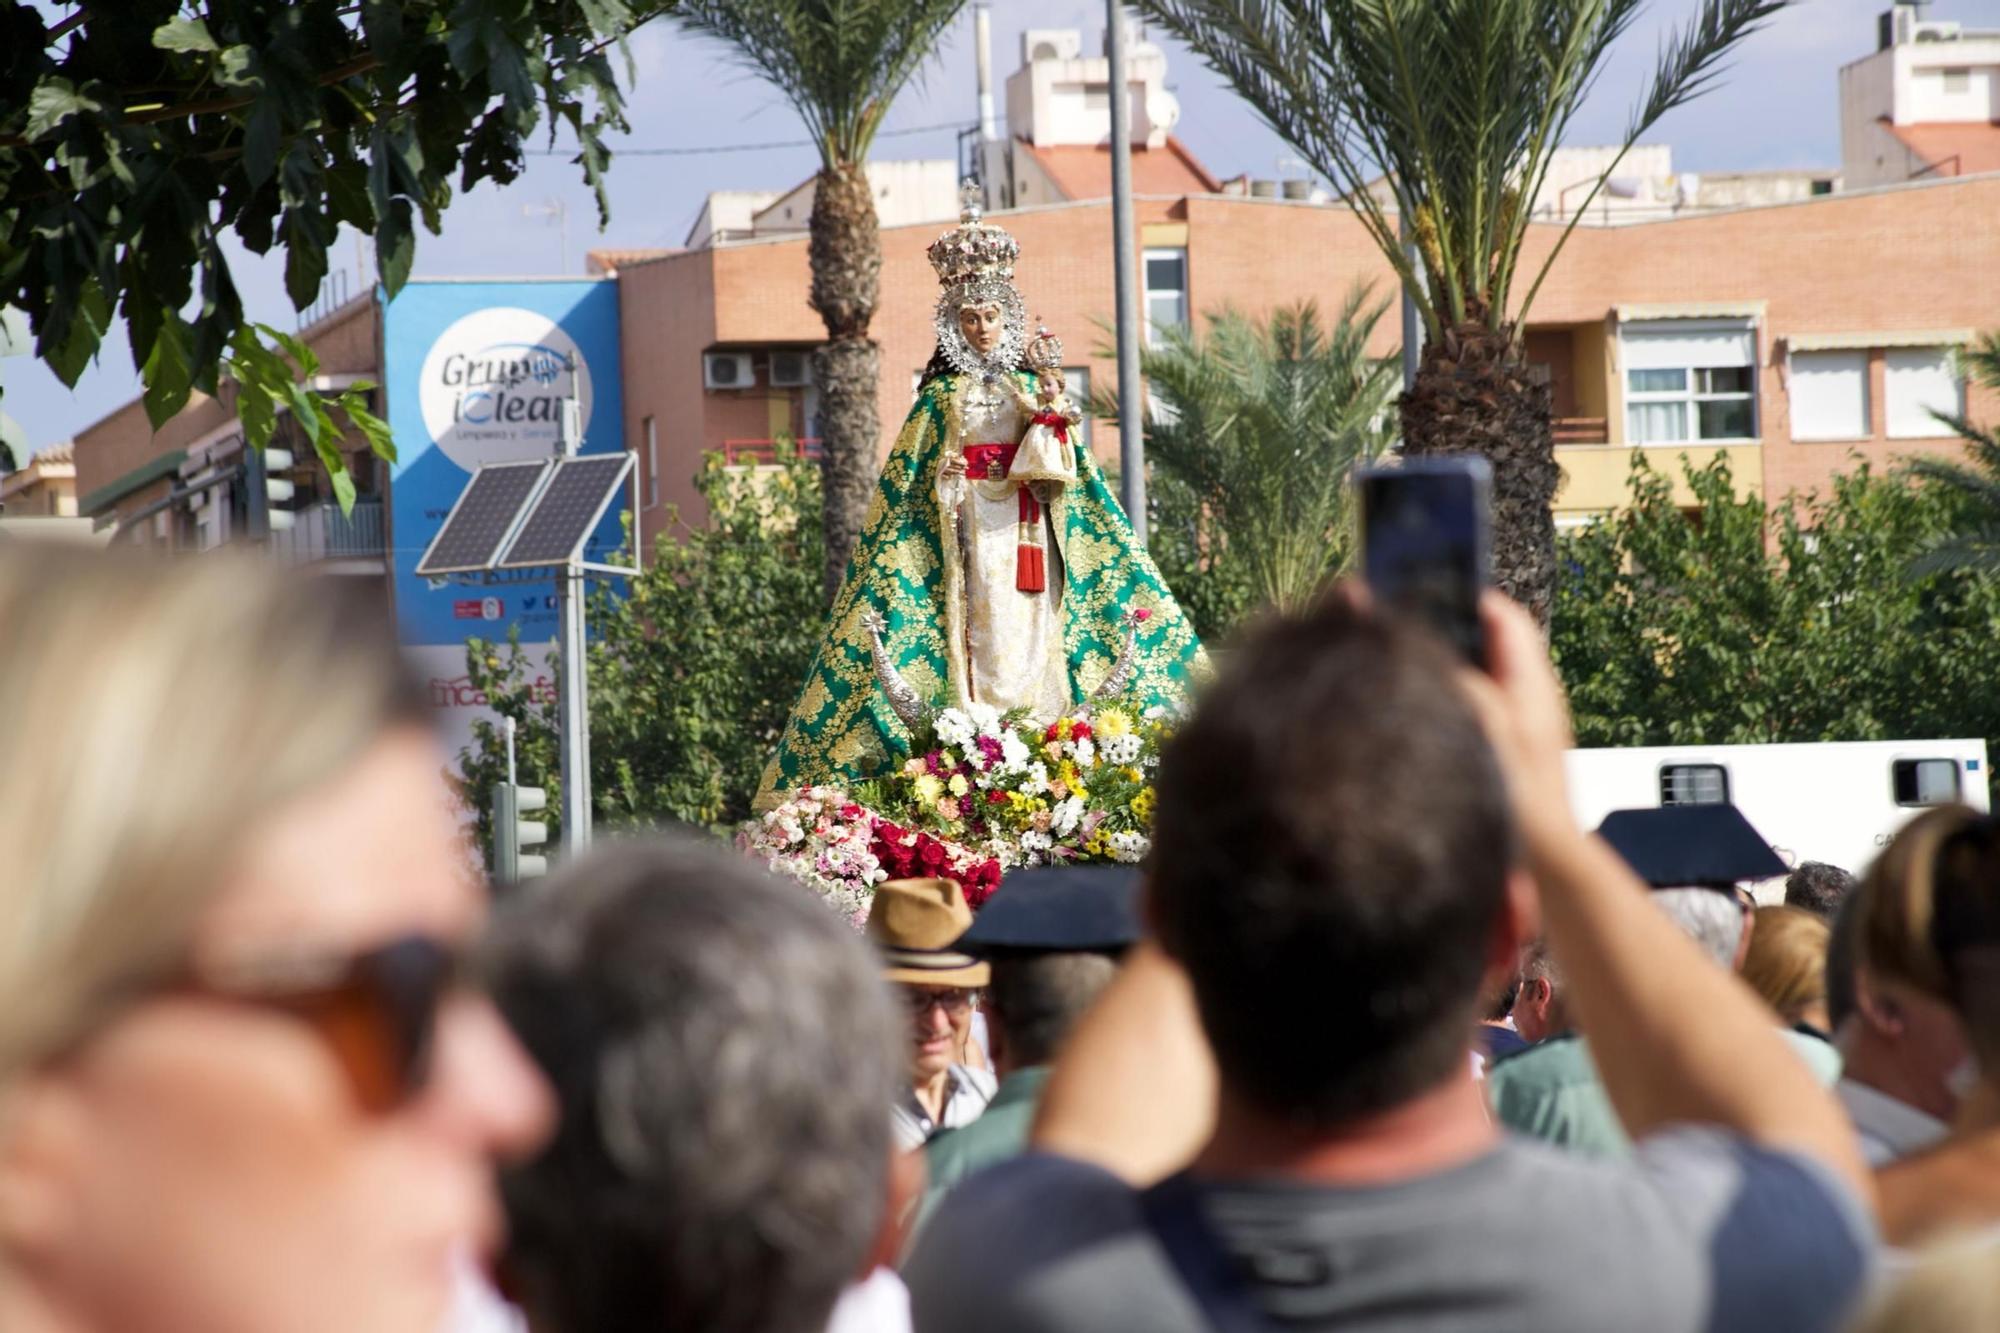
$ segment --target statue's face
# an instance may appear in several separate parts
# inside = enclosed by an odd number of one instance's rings
[[[988,356],[999,346],[1003,331],[1003,314],[1000,306],[995,303],[963,306],[958,313],[958,323],[966,344],[981,356]]]

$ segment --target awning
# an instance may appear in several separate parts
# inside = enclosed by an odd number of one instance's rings
[[[185,450],[175,449],[159,455],[114,481],[84,495],[79,502],[79,515],[93,518],[125,496],[152,483],[175,475],[186,456]]]
[[[1735,301],[1711,301],[1619,304],[1612,309],[1619,323],[1658,320],[1685,319],[1736,318],[1760,320],[1764,317],[1767,303],[1763,300]]]
[[[1975,331],[1967,328],[1947,329],[1788,334],[1784,338],[1787,349],[1792,352],[1826,350],[1869,349],[1880,347],[1957,346],[1971,343]]]

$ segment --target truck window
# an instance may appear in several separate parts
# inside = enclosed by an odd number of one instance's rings
[[[1681,765],[1663,765],[1660,770],[1660,806],[1726,804],[1730,800],[1727,770],[1720,764],[1685,764]]]
[[[1960,787],[1958,761],[1946,758],[1895,760],[1892,765],[1894,799],[1898,805],[1920,807],[1950,803],[1960,798]]]

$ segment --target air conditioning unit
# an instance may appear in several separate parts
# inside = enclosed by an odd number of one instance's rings
[[[802,350],[775,350],[770,353],[769,370],[769,382],[772,387],[808,387],[812,382],[810,353]]]
[[[751,357],[746,353],[728,353],[710,352],[703,355],[704,386],[708,389],[746,389],[755,386]]]

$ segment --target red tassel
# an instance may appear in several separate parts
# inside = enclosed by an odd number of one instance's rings
[[[1019,542],[1017,548],[1017,590],[1027,593],[1042,593],[1046,587],[1045,553],[1040,543],[1040,510],[1032,491],[1026,484],[1019,487]]]
[[[1017,548],[1017,590],[1027,593],[1040,593],[1046,590],[1045,552],[1041,546],[1023,544]]]

